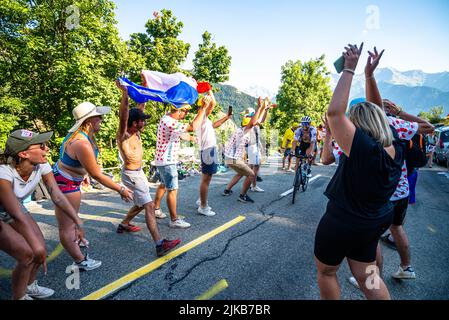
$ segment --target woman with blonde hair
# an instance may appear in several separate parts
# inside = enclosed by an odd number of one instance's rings
[[[76,121],[75,125],[70,129],[60,148],[60,158],[52,169],[59,188],[73,206],[77,212],[79,212],[81,201],[80,185],[87,174],[104,186],[109,188],[118,192],[122,198],[126,201],[132,200],[132,192],[125,187],[115,182],[108,176],[103,174],[100,167],[97,162],[98,148],[95,139],[95,134],[101,129],[101,125],[104,115],[110,112],[110,107],[98,107],[88,102],[84,102],[77,106],[73,111],[73,115]],[[77,239],[75,226],[72,221],[62,214],[61,210],[56,209],[56,216],[58,220],[60,239],[63,246],[74,260],[74,265],[80,269],[87,271],[95,269],[101,266],[101,261],[92,260],[88,255],[84,256],[81,251]]]
[[[346,258],[352,273],[359,283],[363,292],[368,299],[390,299],[389,292],[380,276],[376,264],[376,250],[379,238],[391,225],[393,217],[393,207],[389,200],[395,191],[401,174],[404,150],[399,141],[395,141],[386,116],[382,109],[370,102],[361,102],[351,108],[347,118],[346,113],[351,84],[363,45],[359,48],[350,44],[343,55],[345,59],[345,68],[336,88],[327,112],[328,121],[333,137],[343,151],[337,170],[325,192],[329,200],[326,212],[320,222],[315,235],[315,260],[318,271],[318,282],[322,299],[340,299],[340,290],[336,274],[342,262]]]

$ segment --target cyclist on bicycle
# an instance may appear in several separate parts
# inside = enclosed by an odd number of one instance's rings
[[[299,156],[305,157],[306,156],[310,158],[308,160],[309,164],[307,175],[309,179],[311,176],[311,166],[313,159],[313,153],[316,143],[317,135],[317,131],[315,127],[311,126],[311,118],[308,116],[304,116],[301,121],[301,127],[296,130],[293,144],[292,149],[294,151],[294,156],[296,157],[296,161],[295,172],[298,168],[299,162]],[[292,156],[293,154],[292,150]]]

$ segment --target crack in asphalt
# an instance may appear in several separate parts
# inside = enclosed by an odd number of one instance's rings
[[[272,212],[269,214],[266,213],[266,210],[275,203],[283,200],[282,198],[280,199],[275,199],[268,203],[261,206],[258,210],[264,216],[269,216],[268,218],[242,233],[236,235],[229,239],[226,244],[222,251],[217,255],[212,257],[208,257],[198,262],[185,272],[184,276],[170,283],[169,284],[168,291],[171,291],[173,287],[181,282],[187,278],[196,268],[205,263],[210,262],[216,260],[220,258],[225,254],[229,247],[232,241],[244,236],[257,229],[269,221],[274,218],[275,214]],[[172,275],[167,274],[166,279],[170,279]],[[174,271],[174,268],[171,269]]]

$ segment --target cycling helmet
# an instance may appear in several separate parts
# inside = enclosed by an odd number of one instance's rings
[[[304,124],[310,124],[311,122],[311,118],[308,116],[306,116],[302,118],[301,123]]]

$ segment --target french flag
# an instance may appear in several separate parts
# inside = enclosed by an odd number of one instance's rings
[[[144,86],[141,86],[134,83],[125,78],[120,78],[118,79],[122,85],[127,86],[129,96],[138,103],[144,103],[150,100],[170,104],[177,108],[181,107],[185,104],[194,104],[198,98],[198,90],[203,91],[205,87],[210,88],[210,85],[208,86],[203,83],[197,83],[195,79],[188,77],[181,73],[170,74],[154,71],[148,71],[144,70],[141,74],[143,80]]]

